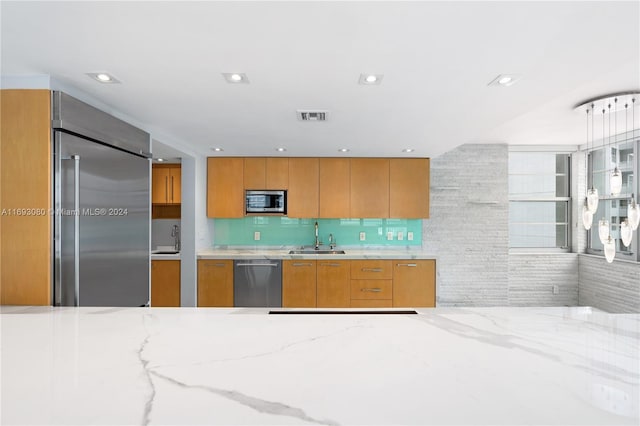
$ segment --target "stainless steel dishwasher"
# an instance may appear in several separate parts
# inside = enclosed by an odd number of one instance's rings
[[[250,259],[252,260],[234,260],[234,306],[239,307],[282,307],[282,264],[281,260]]]

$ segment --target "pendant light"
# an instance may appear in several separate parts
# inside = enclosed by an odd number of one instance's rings
[[[622,187],[622,174],[618,167],[618,162],[617,135],[617,113],[614,119],[614,133],[616,140],[615,146],[616,150],[616,158],[614,159],[615,167],[610,176],[610,189],[611,195],[616,196],[620,194]],[[610,125],[611,117],[611,112],[609,110],[609,138],[611,141],[611,123]],[[617,112],[617,104],[618,100],[617,97],[614,100],[614,111]],[[610,147],[608,152],[611,152]]]
[[[604,245],[609,236],[609,227],[610,225],[608,220],[603,216],[598,223],[598,233],[600,241]],[[606,111],[603,107],[602,112],[603,122],[602,127],[603,131],[602,146],[603,170],[606,170],[605,155],[605,148],[604,144],[605,138],[605,117]]]
[[[585,198],[582,209],[582,222],[585,229],[588,230],[591,228],[593,220],[593,213],[591,210],[590,203],[588,195]],[[588,175],[588,165],[589,145],[589,114],[591,110],[588,107],[586,110],[587,118],[586,133],[587,147],[587,151],[585,155],[585,177],[589,176]],[[584,180],[586,180],[586,194],[590,193],[589,192],[588,183],[588,178]],[[597,210],[597,197],[595,202]]]
[[[640,205],[637,204],[634,197],[634,194],[632,194],[631,200],[628,204],[627,211],[627,218],[629,222],[629,225],[633,231],[637,230],[640,223]]]
[[[612,263],[614,259],[615,255],[615,241],[610,234],[604,243],[604,251],[606,260],[608,263]]]
[[[593,172],[594,164],[593,158],[592,157],[591,166],[591,173],[592,179],[591,184],[591,188],[587,190],[587,203],[588,209],[592,216],[596,213],[598,206],[599,201],[598,190],[594,186]],[[591,124],[592,132],[591,130],[592,149],[593,151],[594,132],[594,128],[595,112],[594,108],[595,106],[592,102],[591,107]],[[588,126],[588,114],[589,110],[587,106],[587,128]],[[590,152],[588,148],[588,137],[587,139],[587,151],[588,149],[587,157]]]
[[[621,240],[625,247],[630,247],[633,235],[633,231],[629,223],[628,217],[621,222],[620,227],[620,232]]]

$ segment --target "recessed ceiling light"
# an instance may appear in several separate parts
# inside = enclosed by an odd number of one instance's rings
[[[508,87],[512,85],[517,82],[520,78],[520,76],[515,74],[500,74],[488,84],[489,86]]]
[[[158,158],[157,161],[160,162],[164,162],[164,159],[162,158]]]
[[[212,151],[219,152],[224,151],[224,149],[219,147],[214,147],[210,149],[214,150]]]
[[[237,84],[243,83],[248,84],[249,82],[247,75],[244,73],[222,73],[225,79],[228,83]]]
[[[285,152],[286,150],[287,149],[283,147],[282,147],[275,148],[276,151],[281,152]]]
[[[341,148],[337,151],[342,152],[348,152],[351,150],[347,148]]]
[[[360,74],[359,80],[359,84],[364,85],[378,85],[382,82],[383,74],[378,74],[362,73],[364,74]]]
[[[95,80],[101,83],[109,84],[120,83],[120,81],[114,77],[114,76],[109,73],[105,72],[96,72],[94,73],[87,73],[85,74],[89,76]]]
[[[405,148],[407,149],[403,149],[403,152],[408,153],[414,152],[414,149],[410,148]]]

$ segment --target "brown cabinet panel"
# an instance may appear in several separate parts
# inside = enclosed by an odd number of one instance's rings
[[[244,190],[257,190],[266,189],[266,163],[264,157],[248,157],[244,159]]]
[[[393,273],[391,260],[351,260],[351,279],[392,279]]]
[[[393,307],[435,307],[435,260],[399,260],[394,261],[393,274]]]
[[[151,260],[151,307],[180,307],[180,260]]]
[[[164,204],[168,203],[169,195],[169,168],[153,166],[152,169],[152,204]]]
[[[429,218],[429,159],[425,158],[411,158],[409,159],[390,159],[389,176],[390,180],[389,199],[389,217],[394,218]]]
[[[352,158],[351,163],[350,186],[350,217],[359,218],[389,218],[389,159],[373,158]]]
[[[282,190],[288,189],[289,181],[289,158],[274,158],[268,157],[266,160],[266,185],[265,189]]]
[[[393,285],[392,280],[374,280],[376,279],[368,280],[357,280],[351,279],[350,294],[351,299],[392,299],[393,296],[392,291]]]
[[[349,261],[323,261],[319,260],[317,263],[317,307],[328,308],[341,308],[350,306],[350,266]]]
[[[169,200],[171,204],[181,204],[181,167],[171,167],[170,170],[170,198]]]
[[[226,157],[216,158],[208,157],[208,163],[207,192],[207,216],[211,218],[237,218],[244,217],[244,183],[243,185],[244,162],[242,158],[232,157]]]
[[[350,206],[350,195],[351,191],[350,180],[351,167],[350,158],[319,158],[319,218],[346,218],[351,217]]]
[[[198,307],[234,307],[233,290],[233,260],[198,260],[198,277],[197,281],[198,287]]]
[[[316,307],[316,260],[284,260],[282,274],[282,307]]]
[[[388,299],[352,299],[350,302],[350,307],[355,308],[388,308],[392,307],[392,300]]]
[[[288,164],[289,170],[288,174],[289,178],[287,208],[287,216],[295,218],[314,218],[318,217],[318,205],[319,201],[318,197],[319,179],[319,162],[317,158],[290,158]]]

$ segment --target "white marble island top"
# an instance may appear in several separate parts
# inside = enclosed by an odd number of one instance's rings
[[[90,308],[6,307],[0,308],[2,363],[1,424],[220,425],[407,425],[637,425],[639,420],[639,367],[640,315],[614,315],[586,308],[441,308],[420,310],[418,315],[269,315],[262,309],[150,308]]]
[[[344,250],[345,254],[289,254],[289,251],[297,248],[292,247],[279,249],[269,248],[244,248],[240,249],[224,248],[216,248],[198,251],[198,259],[337,259],[342,259],[346,260],[357,259],[436,259],[437,257],[432,253],[422,251],[413,249],[373,249],[351,248],[342,248],[338,247],[337,250]]]

